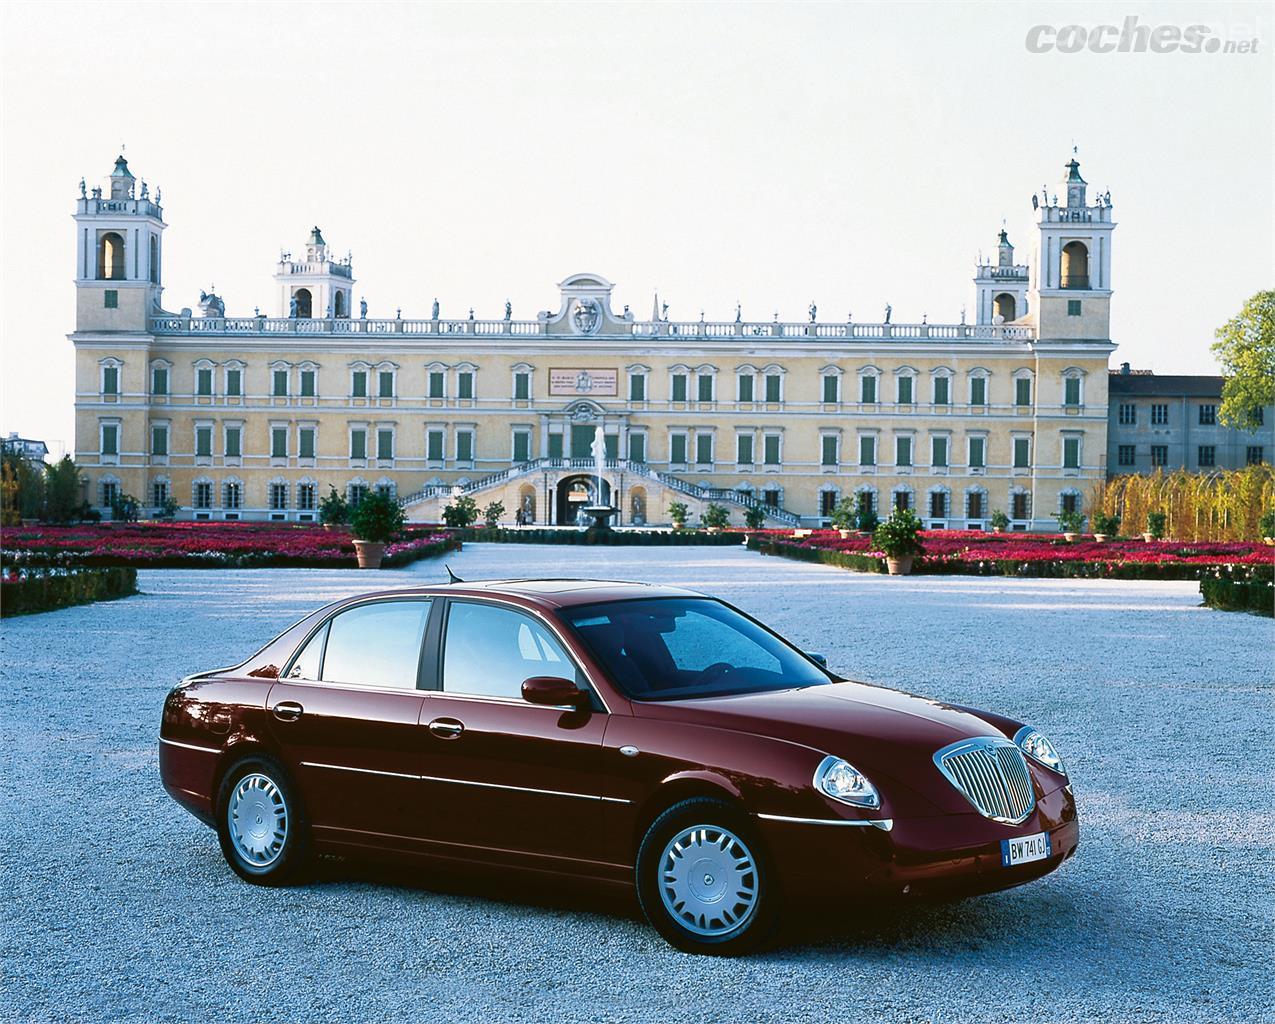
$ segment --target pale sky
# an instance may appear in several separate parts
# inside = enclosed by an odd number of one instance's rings
[[[133,172],[164,192],[166,308],[196,307],[199,290],[215,284],[231,315],[278,314],[272,275],[280,248],[298,250],[315,223],[336,252],[354,251],[355,296],[366,296],[372,316],[426,316],[436,295],[445,315],[501,316],[506,298],[520,318],[557,305],[556,282],[576,271],[598,272],[616,283],[614,303],[646,316],[656,287],[674,318],[731,318],[738,299],[747,318],[801,319],[813,299],[822,319],[878,321],[888,301],[897,321],[954,322],[971,302],[975,256],[992,250],[1003,219],[1021,258],[1030,252],[1031,193],[1057,185],[1074,141],[1090,188],[1111,190],[1118,226],[1113,241],[1113,359],[1162,372],[1217,372],[1208,350],[1213,332],[1251,293],[1274,284],[1272,210],[1275,35],[1268,4],[449,4],[80,4],[39,2],[0,7],[0,230],[5,252],[0,326],[0,429],[61,443],[73,437],[74,202],[80,177],[102,185],[123,142]],[[1121,24],[1132,14],[1146,26],[1207,24],[1216,35],[1258,39],[1258,53],[1029,53],[1025,40],[1032,26]]]

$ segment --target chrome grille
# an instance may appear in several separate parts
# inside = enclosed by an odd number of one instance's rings
[[[936,765],[948,780],[984,817],[1004,823],[1017,824],[1025,820],[1035,808],[1034,791],[1024,756],[1014,743],[1006,739],[978,738],[958,742],[942,749],[934,755]]]

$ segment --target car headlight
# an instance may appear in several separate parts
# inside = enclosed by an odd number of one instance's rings
[[[1026,725],[1015,734],[1014,741],[1025,754],[1040,764],[1062,775],[1067,775],[1061,758],[1051,741],[1042,733]]]
[[[880,806],[879,794],[871,782],[851,764],[840,758],[829,756],[823,760],[816,771],[813,782],[817,790],[837,801],[856,806],[876,809]]]

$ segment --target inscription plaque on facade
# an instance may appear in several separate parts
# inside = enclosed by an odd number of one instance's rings
[[[572,369],[550,368],[549,394],[553,396],[569,396],[582,395],[608,397],[615,397],[618,392],[618,371],[614,369]]]

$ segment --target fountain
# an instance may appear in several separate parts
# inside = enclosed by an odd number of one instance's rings
[[[594,440],[591,447],[591,451],[594,458],[597,481],[596,488],[596,503],[584,506],[583,511],[593,519],[593,523],[586,530],[586,536],[594,537],[610,530],[610,517],[619,510],[609,504],[604,504],[602,498],[603,492],[603,470],[606,458],[605,437],[602,425],[596,427]]]

